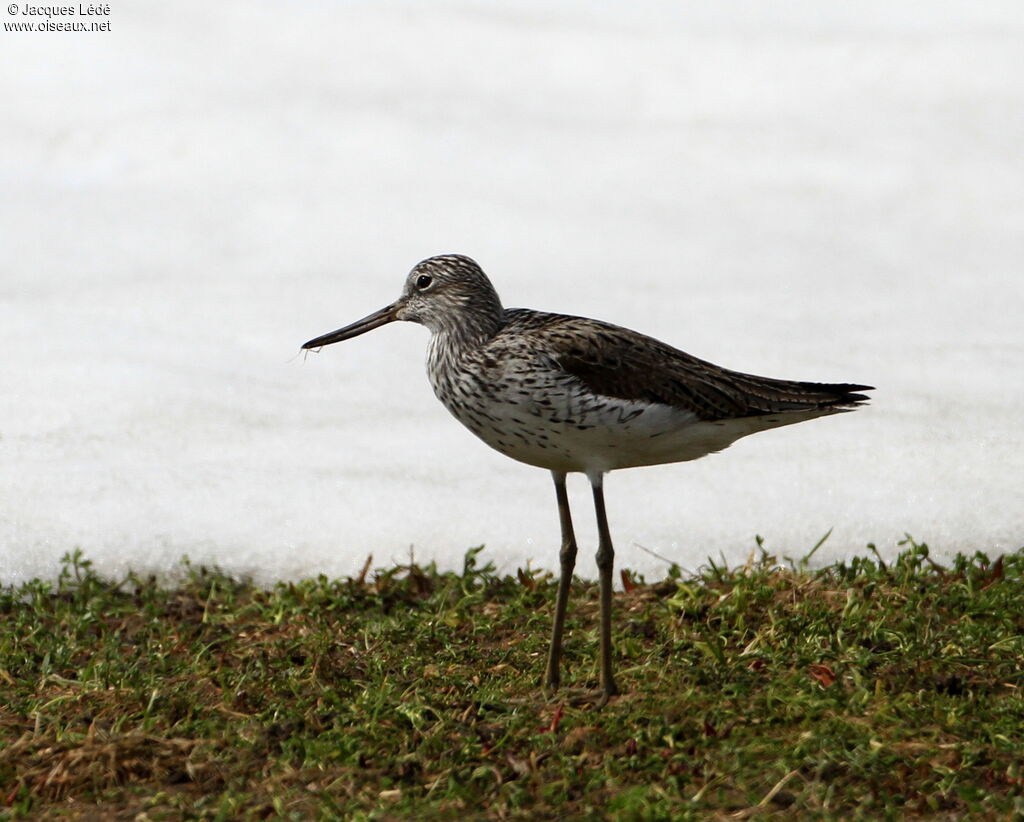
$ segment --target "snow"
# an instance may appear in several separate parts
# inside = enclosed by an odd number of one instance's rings
[[[169,570],[184,556],[263,581],[356,572],[371,553],[377,566],[414,558],[458,568],[466,548],[484,543],[499,568],[557,567],[558,520],[549,476],[486,449],[433,398],[423,368],[426,331],[401,323],[303,357],[297,346],[394,300],[412,264],[435,253],[469,253],[486,268],[506,304],[588,315],[629,326],[730,368],[773,376],[878,385],[870,408],[754,436],[702,461],[612,473],[604,483],[619,563],[656,577],[667,567],[654,553],[692,569],[710,557],[742,562],[761,534],[772,552],[800,558],[831,527],[817,560],[863,553],[869,541],[890,554],[906,531],[938,552],[1014,550],[1024,544],[1024,322],[1024,8],[1015,0],[843,4],[738,0],[702,4],[537,2],[137,3],[112,5],[110,33],[0,32],[0,346],[0,582],[54,575],[62,553],[79,546],[104,574]],[[570,478],[583,575],[594,576],[595,529],[585,480]]]

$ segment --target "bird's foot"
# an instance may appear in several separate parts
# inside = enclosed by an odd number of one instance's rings
[[[547,684],[542,691],[542,700],[550,702],[557,702],[576,707],[591,705],[598,709],[602,708],[609,702],[610,698],[619,694],[617,687],[610,690],[598,688],[562,688],[556,689]],[[536,704],[538,698],[524,697],[507,698],[506,702],[511,705],[525,705]]]
[[[574,706],[592,705],[599,709],[604,707],[612,696],[618,695],[619,691],[614,686],[610,689],[602,688],[595,689],[579,688],[560,690],[557,695],[558,700]]]

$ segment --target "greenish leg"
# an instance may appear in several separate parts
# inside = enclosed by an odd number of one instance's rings
[[[567,475],[563,472],[552,471],[557,498],[562,539],[559,558],[561,574],[557,595],[548,661],[544,679],[544,685],[554,689],[560,685],[560,665],[561,647],[568,597],[577,554],[577,547],[574,534],[565,481]]]
[[[612,664],[612,576],[614,561],[614,552],[608,526],[603,491],[603,476],[599,473],[590,476],[593,493],[599,536],[599,545],[595,560],[599,571],[600,599],[600,683],[601,697],[599,705],[604,706],[610,697],[619,693],[613,677]]]

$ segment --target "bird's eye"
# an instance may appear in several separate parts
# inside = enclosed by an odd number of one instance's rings
[[[416,283],[416,287],[420,290],[424,290],[429,287],[433,283],[433,279],[430,275],[422,274],[417,278]]]

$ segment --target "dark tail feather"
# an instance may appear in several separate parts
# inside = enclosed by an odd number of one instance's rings
[[[775,379],[735,373],[731,375],[734,384],[742,390],[749,405],[749,413],[756,414],[834,408],[854,408],[869,401],[869,396],[858,392],[872,390],[872,386],[842,383],[821,383]]]
[[[802,382],[798,384],[813,393],[831,395],[831,402],[827,401],[823,404],[842,406],[855,406],[867,403],[871,399],[866,394],[856,392],[875,390],[874,386],[854,384],[829,384]]]

